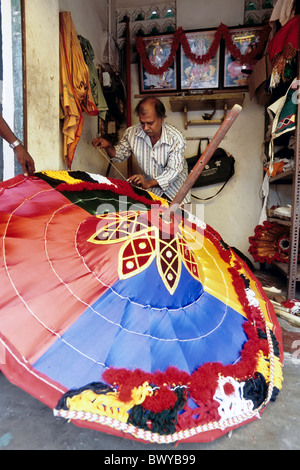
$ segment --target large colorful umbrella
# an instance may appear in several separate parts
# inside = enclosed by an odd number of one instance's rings
[[[260,284],[245,264],[225,243],[215,230],[185,211],[177,210],[171,221],[163,219],[168,207],[165,202],[124,182],[103,178],[97,181],[92,174],[70,172],[47,172],[28,178],[20,176],[0,184],[0,270],[1,274],[0,327],[1,369],[8,379],[52,408],[55,414],[82,426],[145,442],[170,443],[179,441],[202,442],[215,439],[235,428],[259,417],[269,402],[275,399],[281,387],[283,354],[280,329],[272,306]]]

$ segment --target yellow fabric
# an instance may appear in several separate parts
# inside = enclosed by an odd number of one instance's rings
[[[217,298],[230,307],[237,311],[246,318],[246,314],[243,310],[234,287],[232,284],[232,279],[231,275],[228,271],[228,263],[222,260],[217,249],[211,241],[204,236],[204,230],[202,235],[199,230],[195,231],[186,225],[185,225],[182,231],[189,243],[198,259],[204,274],[203,279],[203,286],[205,291]]]
[[[86,390],[79,394],[67,399],[67,406],[70,411],[81,411],[83,412],[97,414],[101,416],[107,416],[122,422],[126,423],[128,419],[128,412],[133,406],[141,404],[147,397],[152,395],[152,389],[146,381],[142,386],[133,389],[131,393],[131,400],[126,403],[119,401],[117,393],[110,392],[106,394],[97,394],[91,390]]]
[[[84,60],[83,54],[71,16],[70,12],[60,12],[60,33],[59,37],[60,67],[60,118],[64,120],[62,131],[64,136],[64,158],[68,168],[71,168],[75,150],[81,135],[83,123],[82,109],[92,115],[98,115],[98,111],[93,99],[89,79],[89,70]]]
[[[268,357],[263,356],[262,350],[261,352],[260,350],[257,367],[257,372],[261,373],[264,377],[267,383],[271,382],[270,381],[270,361]],[[282,373],[282,365],[278,357],[274,356],[273,360],[274,362],[274,386],[280,390],[282,389],[283,376]]]
[[[169,207],[169,204],[167,200],[149,191],[149,193],[154,201],[160,201],[163,207]]]
[[[51,178],[52,178],[63,181],[68,184],[73,184],[82,183],[82,180],[71,177],[67,171],[54,171],[48,170],[50,171],[42,171],[41,173]]]
[[[217,249],[214,245],[208,238],[204,237],[204,230],[202,234],[200,228],[196,231],[185,225],[182,231],[189,243],[198,259],[203,272],[203,284],[205,291],[217,298],[227,305],[235,310],[245,317],[246,315],[243,309],[237,293],[232,283],[232,279],[231,275],[228,271],[228,263],[221,258]],[[256,283],[245,269],[241,266],[239,273],[245,275],[250,282],[250,289],[253,291],[266,320],[269,321],[269,316],[267,311],[266,302],[262,297],[257,287]],[[231,254],[231,263],[233,267],[237,258],[233,251]]]

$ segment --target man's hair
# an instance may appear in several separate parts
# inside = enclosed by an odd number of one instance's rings
[[[143,105],[147,102],[151,102],[153,105],[155,109],[158,118],[165,118],[166,116],[166,112],[164,104],[157,98],[152,96],[150,97],[146,97],[141,100],[138,104],[135,109],[135,113],[139,116],[141,114],[143,114],[142,109]]]

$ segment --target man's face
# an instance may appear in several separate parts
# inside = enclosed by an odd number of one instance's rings
[[[148,104],[144,106],[139,115],[139,119],[142,127],[145,133],[152,139],[158,139],[160,138],[163,120],[163,118],[159,118],[156,113],[154,106]]]

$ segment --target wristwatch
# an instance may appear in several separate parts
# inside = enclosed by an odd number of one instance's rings
[[[17,147],[19,145],[23,143],[18,139],[12,143],[9,144],[9,147],[13,149]]]

